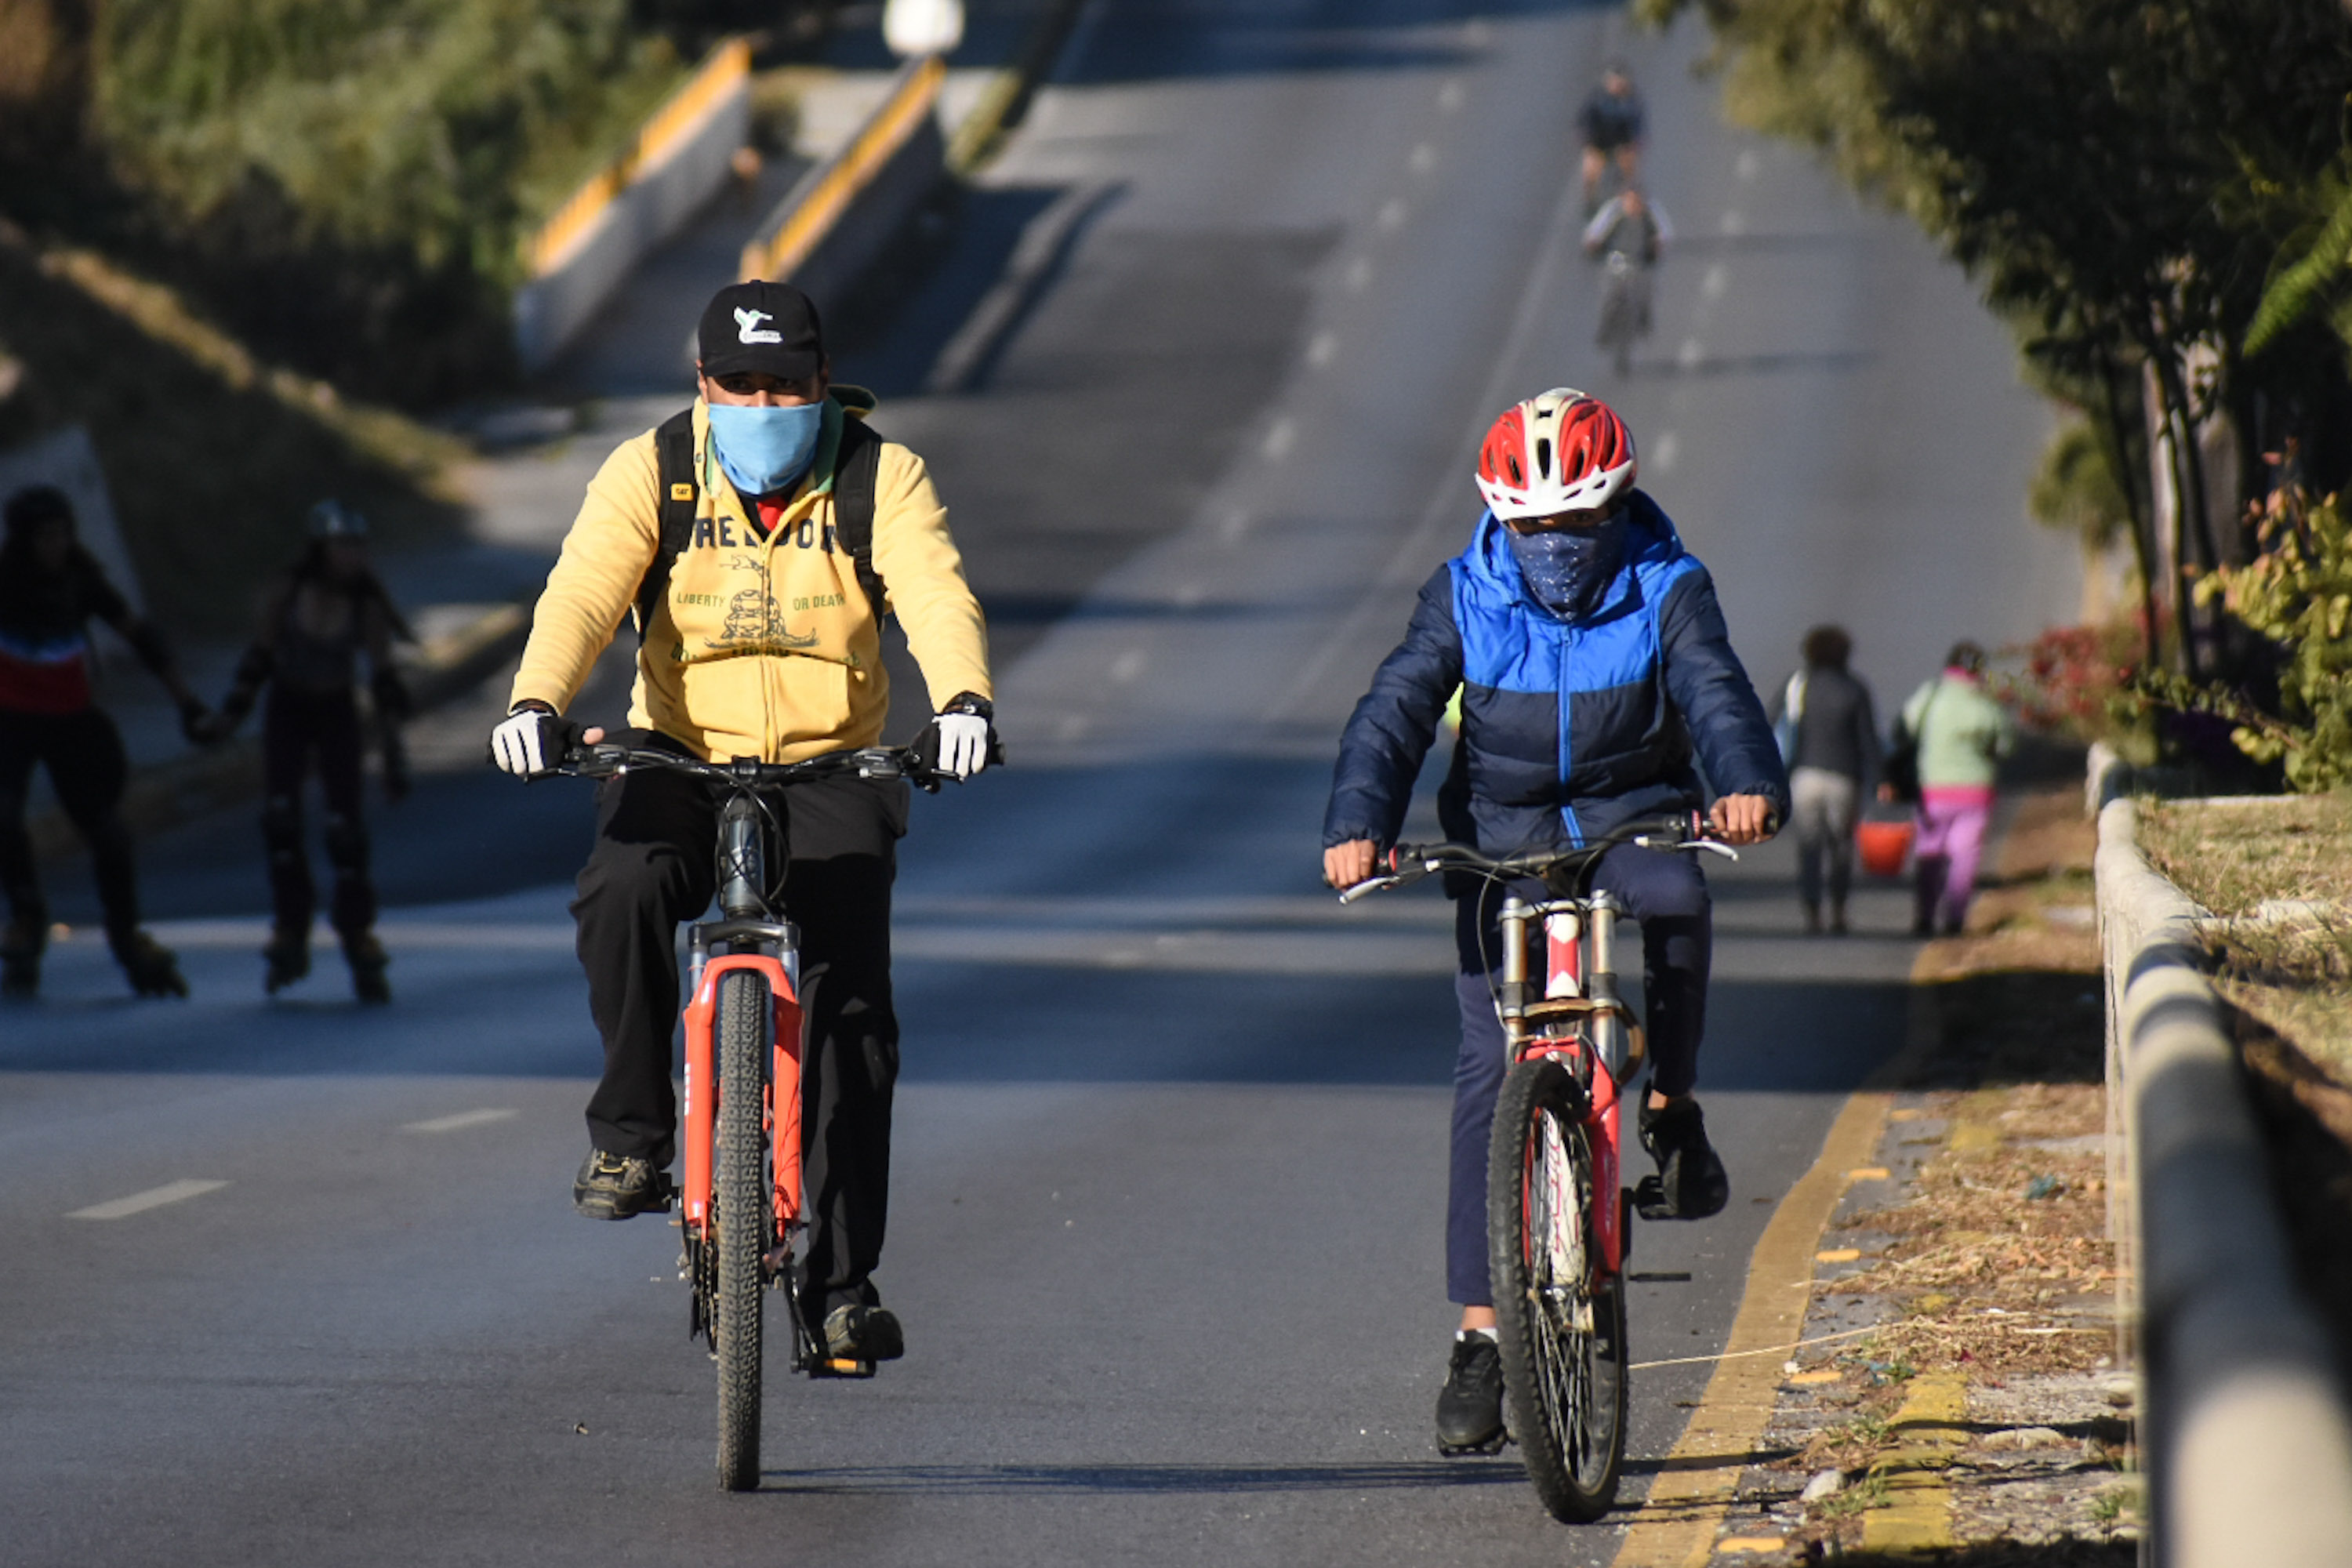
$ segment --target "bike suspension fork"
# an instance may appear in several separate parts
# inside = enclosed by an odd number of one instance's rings
[[[1611,893],[1593,894],[1586,908],[1587,946],[1586,991],[1595,1005],[1622,1005],[1617,981],[1615,939],[1620,906]],[[1614,1010],[1596,1012],[1593,1017],[1593,1038],[1597,1054],[1614,1078],[1625,1068],[1626,1034],[1622,1019]]]
[[[1532,907],[1516,894],[1507,896],[1499,915],[1501,959],[1500,1014],[1507,1046],[1513,1057],[1526,1035],[1525,1012],[1528,1000],[1528,929]]]

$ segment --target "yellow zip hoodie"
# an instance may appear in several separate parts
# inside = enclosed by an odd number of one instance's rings
[[[878,455],[871,561],[887,604],[871,605],[835,528],[834,470],[844,417],[862,417],[873,400],[858,387],[833,388],[810,473],[765,542],[747,520],[753,515],[709,452],[706,405],[698,398],[692,415],[694,460],[700,481],[696,529],[678,556],[641,649],[628,722],[676,738],[707,759],[786,762],[878,742],[888,704],[888,679],[880,660],[880,616],[898,615],[935,707],[963,692],[992,699],[984,623],[923,461],[899,444],[885,442]],[[655,433],[650,430],[615,448],[591,483],[539,603],[509,702],[537,700],[563,711],[621,625],[658,549],[660,500]]]

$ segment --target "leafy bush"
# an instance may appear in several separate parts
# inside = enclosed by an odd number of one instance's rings
[[[347,245],[406,247],[427,269],[460,257],[488,279],[512,279],[520,229],[558,204],[679,77],[680,64],[667,40],[633,36],[626,0],[117,0],[101,12],[96,123],[120,156],[193,217],[217,211],[256,179],[275,187],[317,237]]]
[[[2281,762],[2293,789],[2313,794],[2352,784],[2352,524],[2340,494],[2315,503],[2299,486],[2274,490],[2262,512],[2260,532],[2264,552],[2244,566],[2218,570],[2197,585],[2200,601],[2220,604],[2242,624],[2281,647],[2275,713],[2259,710],[2240,693],[2210,689],[2188,704],[2234,720],[2233,740],[2242,752],[2259,762]]]
[[[345,392],[420,406],[474,394],[508,373],[507,290],[520,278],[520,239],[614,153],[686,70],[669,39],[634,22],[629,0],[116,0],[79,11],[88,47],[50,48],[63,64],[24,81],[0,68],[0,131],[36,89],[55,97],[71,84],[74,143],[58,148],[0,133],[0,207],[45,239],[92,247],[181,289],[264,357],[336,382]],[[0,51],[43,16],[54,23],[65,0],[0,0]]]
[[[2030,727],[2085,742],[2105,739],[2128,753],[2145,752],[2148,705],[2137,689],[2149,641],[2146,626],[2134,617],[2100,624],[2050,628],[2022,647],[2002,650],[2021,664],[2017,672],[1998,674],[1991,683],[1995,694]]]

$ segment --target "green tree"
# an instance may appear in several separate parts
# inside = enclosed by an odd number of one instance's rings
[[[1734,117],[1817,146],[1856,187],[1906,212],[1979,281],[1990,304],[2013,322],[2038,378],[2085,412],[2135,519],[2133,538],[2145,579],[2168,557],[2198,573],[2245,557],[2256,545],[2240,508],[2266,486],[2262,453],[2301,435],[2313,451],[2327,437],[2315,424],[2345,378],[2341,358],[2291,352],[2250,362],[2242,352],[2284,243],[2311,230],[2313,206],[2346,154],[2346,85],[2352,82],[2352,20],[2331,0],[1644,0],[1659,21],[1696,4],[1714,30]],[[2153,537],[2154,507],[2126,468],[2135,447],[2160,456],[2179,504],[2170,537]],[[2199,437],[2222,420],[2235,437],[2236,492],[2214,508]],[[2189,584],[2178,574],[2164,586],[2178,625],[2191,626]],[[2181,637],[2182,657],[2195,670],[2199,638]]]

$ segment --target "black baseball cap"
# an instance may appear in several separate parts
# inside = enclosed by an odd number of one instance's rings
[[[803,380],[817,374],[824,362],[820,319],[815,307],[804,293],[786,283],[754,279],[719,289],[703,312],[697,339],[703,374],[712,377],[739,373],[764,374],[788,380]]]

